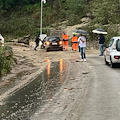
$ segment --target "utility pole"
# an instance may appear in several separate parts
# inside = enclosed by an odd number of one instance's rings
[[[43,2],[45,5],[46,1],[47,0],[41,0],[41,17],[40,30],[40,35],[42,35],[42,14]]]

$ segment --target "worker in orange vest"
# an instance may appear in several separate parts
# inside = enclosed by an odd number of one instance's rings
[[[62,37],[63,37],[63,49],[68,50],[68,42],[69,38],[67,34],[64,33]]]
[[[73,34],[72,41],[72,50],[76,51],[78,47],[78,37],[74,35]]]

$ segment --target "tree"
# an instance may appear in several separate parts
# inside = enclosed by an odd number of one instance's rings
[[[65,9],[64,9],[66,12],[66,18],[70,20],[68,21],[71,21],[72,24],[79,23],[80,23],[80,19],[85,16],[86,16],[86,8],[87,10],[86,5],[86,0],[73,0],[75,1],[71,0],[66,0],[66,2]]]
[[[5,9],[7,9],[12,8],[10,7],[14,4],[14,0],[0,0],[0,8]]]
[[[119,23],[118,19],[119,21],[120,11],[120,5],[119,0],[110,1],[104,0],[92,0],[89,5],[90,7],[91,12],[94,17],[94,22],[99,24],[99,23],[104,25],[105,24],[115,23],[113,24],[118,23]]]
[[[30,4],[40,3],[40,0],[0,0],[0,8],[3,9],[9,9],[13,8],[17,6],[29,5]]]

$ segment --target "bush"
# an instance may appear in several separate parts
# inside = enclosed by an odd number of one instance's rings
[[[13,59],[13,55],[12,48],[8,46],[4,46],[6,47],[0,47],[0,76],[1,78],[3,74],[4,75],[10,71],[12,66]]]
[[[120,5],[119,0],[112,0],[114,1],[110,0],[112,1],[108,0],[110,1],[106,0],[91,0],[89,4],[89,8],[91,12],[94,17],[93,22],[96,23],[103,25],[114,23],[115,24],[119,24],[120,9]]]

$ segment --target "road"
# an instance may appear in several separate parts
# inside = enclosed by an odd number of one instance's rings
[[[9,96],[9,93],[15,93],[11,97],[7,99],[7,104],[4,100],[3,105],[0,100],[1,114],[1,119],[3,115],[4,119],[6,114],[2,113],[3,108],[7,111],[5,112],[11,116],[2,120],[10,120],[10,118],[13,120],[18,120],[18,118],[21,120],[119,120],[120,116],[119,112],[120,110],[120,86],[119,88],[120,82],[120,68],[111,68],[105,65],[104,62],[103,56],[93,55],[95,54],[88,54],[92,52],[87,52],[87,62],[80,62],[80,55],[78,51],[72,53],[71,48],[67,51],[63,51],[49,52],[47,53],[42,50],[34,51],[28,48],[21,47],[17,46],[18,47],[14,46],[13,49],[15,53],[18,58],[18,63],[14,70],[12,71],[12,75],[16,75],[16,71],[25,70],[32,67],[30,74],[26,74],[19,80],[17,80],[14,88],[12,85],[12,90],[9,86],[8,93],[3,97],[1,93],[1,97],[5,98],[5,96]],[[65,80],[59,79],[58,83],[62,83],[60,87],[54,95],[53,95],[51,91],[45,90],[46,92],[45,96],[46,100],[43,100],[47,103],[41,107],[39,101],[40,103],[40,98],[39,87],[34,89],[39,93],[36,94],[32,93],[29,98],[29,89],[28,92],[24,92],[21,96],[25,96],[25,100],[25,101],[29,101],[30,97],[32,96],[38,101],[33,103],[27,102],[27,106],[23,101],[24,105],[16,107],[18,105],[15,101],[21,102],[19,100],[24,100],[20,98],[17,100],[13,99],[15,94],[16,93],[12,92],[18,88],[23,91],[22,89],[25,84],[30,82],[29,79],[33,78],[37,75],[41,73],[47,64],[49,60],[53,62],[58,60],[61,67],[57,69],[61,71],[57,76],[62,76],[63,74],[62,67],[67,69]],[[49,84],[52,89],[51,85],[55,85],[55,82],[50,80],[48,86]],[[14,113],[11,112],[11,108],[14,109],[14,107],[18,110]],[[52,72],[47,70],[50,66],[46,70],[46,74],[51,74]],[[35,86],[39,85],[38,83],[34,83]],[[37,68],[37,72],[32,71]],[[65,63],[65,65],[60,62],[59,60],[62,60],[62,63]],[[9,106],[10,106],[10,110],[7,110]],[[30,89],[30,86],[25,87]],[[67,67],[65,62],[65,61],[67,61]],[[30,108],[33,106],[34,110]],[[54,72],[53,66],[51,66],[53,70]],[[9,74],[8,78],[11,76]],[[17,90],[19,94],[19,92],[21,91]],[[27,95],[28,99],[26,99]],[[37,106],[37,108],[34,107]]]
[[[83,67],[84,72],[83,77],[80,72],[76,75],[75,81],[70,81],[71,85],[64,85],[66,86],[70,86],[66,88],[73,88],[75,89],[70,91],[70,90],[59,93],[59,95],[54,98],[52,102],[48,103],[41,111],[36,112],[36,116],[35,114],[31,119],[32,120],[119,120],[120,118],[120,86],[120,68],[115,68],[113,69],[108,66],[105,65],[103,57],[95,56],[89,56],[87,60],[87,63],[79,63],[79,72]],[[86,64],[88,66],[85,68]],[[87,76],[85,76],[85,72]],[[87,74],[88,71],[88,76]],[[76,82],[77,84],[74,83]]]
[[[86,105],[85,105],[83,113],[79,118],[79,120],[89,120],[87,119],[96,120],[119,120],[120,116],[119,111],[120,113],[120,86],[120,68],[111,69],[109,66],[104,65],[103,60],[103,58],[97,57],[90,57],[89,60],[89,64],[93,67],[94,71],[95,78],[93,81],[93,82]]]

